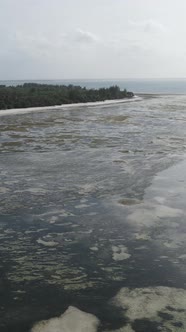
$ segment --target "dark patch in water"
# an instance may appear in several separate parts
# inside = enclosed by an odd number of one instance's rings
[[[178,328],[182,328],[183,327],[183,323],[181,322],[172,322],[172,325]]]
[[[158,316],[164,320],[173,320],[174,318],[174,316],[170,314],[163,312],[158,312]]]
[[[158,322],[149,320],[147,319],[137,319],[131,324],[134,331],[137,332],[147,332],[145,331],[152,332],[159,332],[161,327],[161,326]]]
[[[135,199],[129,199],[125,198],[123,199],[122,199],[118,202],[123,205],[129,205],[127,206],[139,204],[143,202]]]
[[[186,311],[185,309],[176,309],[170,306],[167,306],[166,309],[173,312],[177,312],[181,313]]]

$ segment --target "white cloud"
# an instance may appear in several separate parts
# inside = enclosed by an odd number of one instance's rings
[[[96,76],[101,78],[112,77],[159,76],[186,76],[186,67],[184,35],[186,28],[185,12],[186,6],[186,0],[179,0],[179,4],[173,0],[156,1],[142,0],[125,1],[121,0],[94,0],[94,2],[83,0],[30,0],[18,0],[0,0],[2,4],[0,12],[0,41],[1,45],[0,54],[0,78],[12,77],[16,78],[26,77],[39,78],[44,77],[59,78],[82,77],[91,78]]]
[[[135,29],[139,29],[145,32],[151,33],[158,32],[166,32],[167,28],[161,23],[153,19],[147,19],[149,20],[139,21],[129,21],[129,26],[135,28]]]
[[[34,57],[43,56],[47,56],[49,53],[49,49],[53,46],[52,44],[46,37],[39,35],[25,34],[20,32],[17,32],[15,38],[16,48],[22,51],[26,54],[28,54]]]
[[[74,40],[81,43],[93,43],[98,42],[99,38],[94,34],[88,31],[83,30],[81,29],[77,29],[74,35]]]

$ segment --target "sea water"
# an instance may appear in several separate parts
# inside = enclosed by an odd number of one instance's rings
[[[18,111],[2,113],[0,119],[0,253],[0,306],[1,310],[0,325],[0,332],[62,332],[105,332],[112,331],[117,332],[186,331],[186,230],[185,221],[186,209],[185,205],[186,193],[186,95],[154,95],[123,103],[81,105],[29,111],[22,113]]]

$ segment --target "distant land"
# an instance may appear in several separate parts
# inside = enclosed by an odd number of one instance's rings
[[[61,85],[45,84],[29,83],[25,83],[21,85],[13,86],[0,85],[0,109],[2,110],[19,108],[40,107],[60,105],[64,104],[81,103],[102,101],[119,99],[130,98],[134,97],[134,93],[130,92],[125,89],[121,90],[119,86],[115,85],[105,88],[93,89],[95,88],[87,89],[86,87],[82,87],[78,85]]]
[[[0,85],[13,86],[23,85],[25,83],[32,83],[54,85],[63,85],[67,86],[71,84],[77,86],[85,87],[88,89],[93,89],[108,88],[115,85],[119,86],[121,90],[127,89],[128,91],[132,91],[136,94],[142,93],[157,94],[186,94],[186,79],[182,78],[171,78],[162,78],[160,79],[156,78],[130,79],[124,78],[126,79],[47,79],[36,79],[14,80],[0,80]]]

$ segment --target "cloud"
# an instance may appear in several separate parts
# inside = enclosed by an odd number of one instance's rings
[[[43,61],[48,60],[52,62],[56,61],[57,58],[65,60],[64,59],[66,55],[71,55],[75,48],[77,51],[82,52],[82,46],[95,45],[98,43],[99,39],[96,35],[88,31],[85,31],[81,29],[76,29],[69,31],[64,32],[60,32],[56,34],[49,34],[38,32],[39,33],[25,31],[25,32],[19,29],[5,36],[5,34],[0,33],[0,41],[2,45],[6,45],[0,50],[0,59],[6,60],[6,57],[11,57],[14,53],[14,58],[27,59],[32,59],[35,61],[42,59]],[[87,50],[88,53],[88,47]]]
[[[148,33],[161,32],[166,32],[167,29],[166,28],[163,24],[153,19],[147,19],[149,20],[139,21],[129,21],[129,26],[136,29],[141,30]]]
[[[81,29],[77,29],[74,35],[74,40],[77,42],[88,44],[91,43],[95,43],[99,41],[99,38],[94,34],[88,31],[86,31]]]
[[[18,30],[12,34],[7,39],[7,44],[8,46],[8,41],[11,46],[11,47],[10,51],[15,50],[13,51],[20,54],[21,53],[25,55],[36,59],[45,57],[46,58],[50,58],[57,54],[59,52],[64,51],[65,46],[68,40],[67,36],[64,32],[54,36],[47,36],[46,34],[38,33],[39,34],[33,33],[29,33]],[[1,50],[0,53],[1,55]]]
[[[11,38],[12,45],[17,52],[21,52],[30,56],[36,58],[39,56],[46,56],[48,55],[48,51],[52,45],[51,44],[49,40],[44,36],[40,35],[23,33],[24,32],[18,31],[17,31]]]

